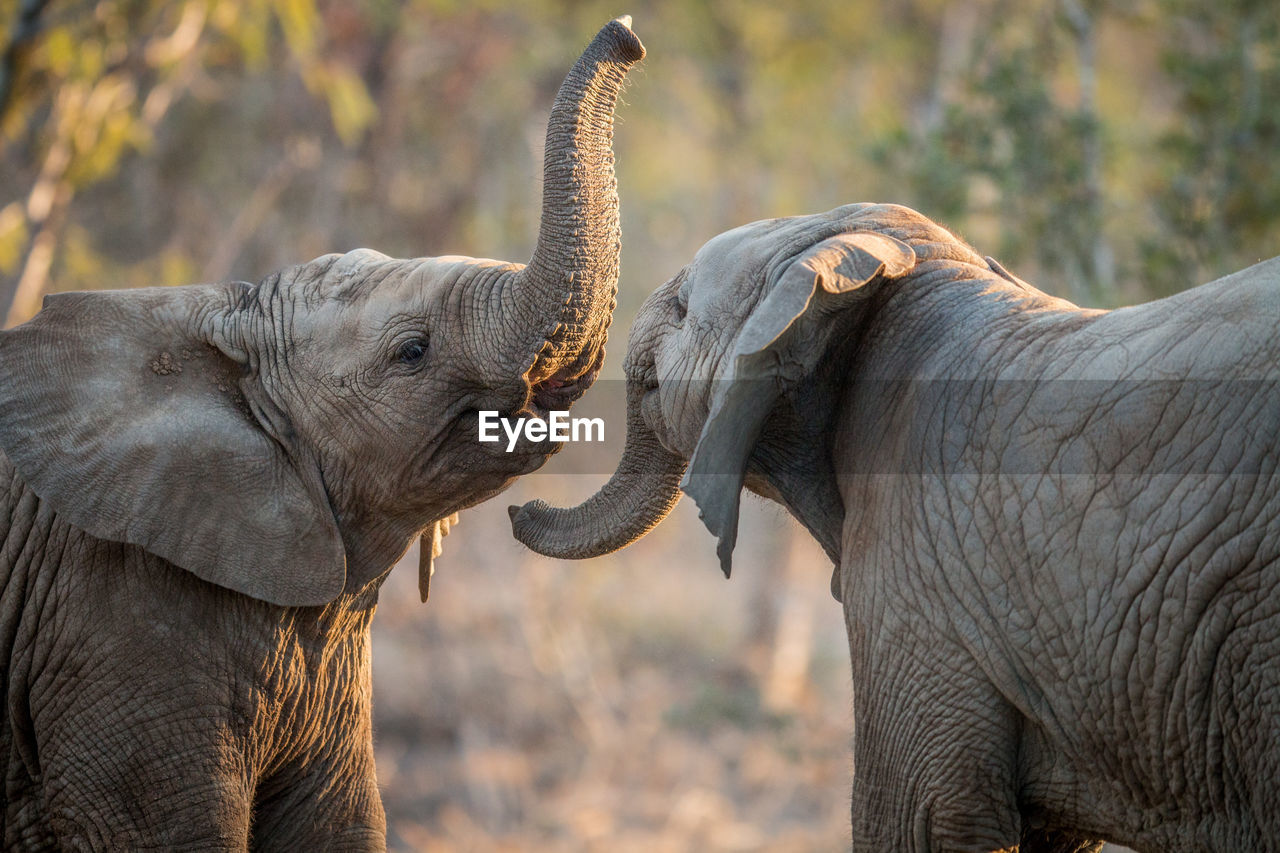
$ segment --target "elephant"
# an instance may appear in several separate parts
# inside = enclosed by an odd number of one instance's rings
[[[852,848],[881,851],[1095,850],[1106,840],[1140,851],[1280,850],[1280,364],[1280,257],[1156,302],[1109,311],[1084,309],[1039,291],[920,213],[891,204],[851,204],[820,214],[759,221],[719,235],[645,301],[632,325],[625,363],[628,434],[617,470],[599,492],[577,507],[554,508],[539,500],[511,509],[514,536],[534,550],[558,558],[588,558],[622,548],[658,524],[685,491],[695,500],[729,575],[742,487],[780,504],[814,536],[834,564],[832,592],[843,605],[851,658],[855,719]]]
[[[477,411],[542,414],[567,408],[591,385],[600,368],[618,284],[620,231],[612,139],[614,107],[627,71],[645,55],[626,15],[605,25],[570,70],[552,106],[546,136],[541,223],[529,264],[453,256],[399,260],[365,249],[323,256],[258,281],[53,295],[31,322],[0,334],[0,676],[5,712],[0,741],[4,794],[0,820],[5,850],[385,850],[386,823],[373,770],[370,627],[382,581],[416,538],[423,539],[422,585],[455,512],[486,499],[542,464],[559,445],[524,440],[513,450],[477,441]]]

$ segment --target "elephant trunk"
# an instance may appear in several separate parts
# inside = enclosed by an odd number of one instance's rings
[[[616,299],[620,245],[619,207],[612,147],[613,113],[627,69],[644,57],[644,47],[630,28],[630,18],[625,15],[602,28],[566,77],[555,100],[548,125],[544,155],[543,203],[537,244],[529,264],[514,275],[510,291],[501,295],[510,327],[533,331],[537,336],[531,342],[534,354],[527,378],[531,385],[549,380],[555,386],[566,384],[598,370]]]
[[[627,382],[627,433],[622,459],[608,482],[594,495],[577,507],[555,509],[539,499],[510,509],[514,537],[528,547],[544,555],[564,559],[586,559],[613,552],[639,539],[667,516],[680,498],[679,484],[687,464],[684,459],[664,448],[642,417],[641,403],[648,388],[636,382]]]

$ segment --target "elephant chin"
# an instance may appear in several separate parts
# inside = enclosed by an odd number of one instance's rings
[[[651,389],[639,383],[629,381],[627,387],[627,436],[622,457],[616,470],[607,483],[594,495],[576,507],[556,508],[539,499],[509,510],[515,538],[537,553],[561,559],[587,559],[611,553],[639,539],[667,516],[680,498],[679,484],[687,464],[685,459],[667,449],[647,423],[642,411],[644,398]]]

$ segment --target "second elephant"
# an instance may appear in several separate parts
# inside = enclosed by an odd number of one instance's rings
[[[742,486],[783,504],[817,538],[836,565],[832,591],[843,601],[852,661],[856,725],[852,836],[855,850],[1092,850],[1102,838],[1143,851],[1280,850],[1280,475],[1280,258],[1158,302],[1109,312],[1082,309],[1039,292],[914,210],[888,205],[850,205],[823,214],[754,223],[719,236],[649,298],[633,326],[627,359],[629,437],[618,471],[601,492],[577,508],[558,510],[536,501],[512,512],[516,536],[542,554],[580,559],[622,547],[658,523],[685,490],[695,498],[729,572]]]

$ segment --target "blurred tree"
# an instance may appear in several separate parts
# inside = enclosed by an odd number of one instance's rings
[[[1247,0],[1172,0],[1164,5],[1169,33],[1162,55],[1164,69],[1177,88],[1180,119],[1162,135],[1158,152],[1163,167],[1148,188],[1153,200],[1157,226],[1142,242],[1143,275],[1153,293],[1173,292],[1224,271],[1274,255],[1280,246],[1280,176],[1275,155],[1280,149],[1280,17],[1274,3]]]
[[[26,52],[37,33],[41,16],[49,0],[23,0],[16,13],[16,19],[10,28],[8,42],[0,55],[0,117],[5,112],[14,88],[14,80],[19,71]]]
[[[994,236],[1000,253],[1014,264],[1031,263],[1045,285],[1085,304],[1104,305],[1177,291],[1274,254],[1280,234],[1280,178],[1270,166],[1280,124],[1278,18],[1265,2],[1046,0],[1020,4],[1002,0],[971,0],[949,5],[939,25],[938,83],[922,119],[880,139],[870,153],[876,162],[907,177],[918,207],[955,223],[963,232]],[[1099,41],[1107,27],[1118,34],[1109,57],[1099,56]],[[1152,126],[1162,100],[1177,106]],[[1119,285],[1132,276],[1142,287]]]
[[[46,12],[43,3],[25,0],[0,6],[13,22],[3,35],[6,45],[0,94],[7,109],[0,113],[0,132],[6,155],[0,165],[6,188],[29,187],[24,201],[14,200],[0,207],[0,273],[18,273],[10,288],[0,289],[0,306],[6,309],[8,325],[33,315],[45,290],[60,242],[70,264],[90,274],[99,264],[82,234],[63,242],[70,206],[77,193],[116,175],[127,156],[152,150],[157,130],[173,106],[220,69],[261,67],[272,47],[274,25],[278,25],[293,62],[309,90],[325,99],[338,137],[353,145],[372,121],[374,109],[358,76],[345,64],[323,53],[322,23],[314,0],[188,0],[179,4],[125,0],[62,4]],[[161,266],[173,269],[178,252],[161,259]]]
[[[872,152],[885,167],[903,172],[924,210],[959,223],[982,216],[996,219],[998,246],[991,249],[1014,263],[1032,260],[1040,270],[1049,270],[1074,299],[1091,305],[1107,299],[1115,284],[1114,262],[1104,226],[1103,129],[1098,109],[1097,29],[1100,4],[1076,0],[1038,0],[1032,3],[972,0],[950,7],[939,31],[939,75],[929,108],[914,130],[904,128]]]

